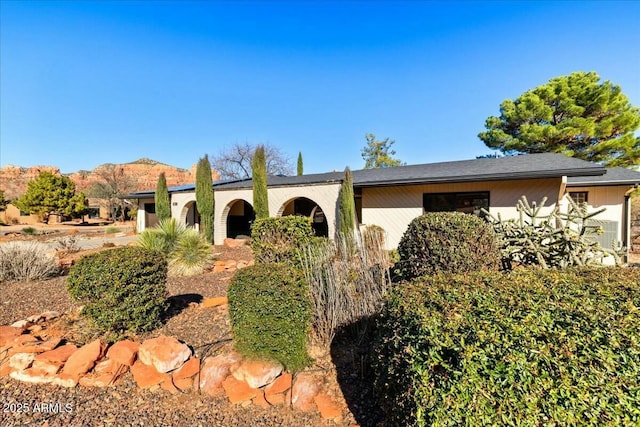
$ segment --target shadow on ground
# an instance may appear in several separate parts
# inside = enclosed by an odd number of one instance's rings
[[[384,418],[383,414],[376,400],[374,388],[374,375],[371,365],[372,345],[374,331],[372,330],[374,322],[370,319],[365,319],[354,324],[341,328],[337,333],[331,345],[331,357],[337,371],[338,382],[347,404],[357,423],[363,427],[372,427],[382,425]]]
[[[168,298],[169,307],[168,308],[163,319],[163,323],[164,323],[171,318],[178,315],[183,311],[188,308],[191,303],[196,303],[198,304],[202,302],[203,296],[199,294],[190,293],[188,294],[175,295]]]

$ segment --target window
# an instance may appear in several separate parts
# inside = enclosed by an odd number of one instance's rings
[[[144,209],[147,214],[154,214],[156,213],[156,209],[155,203],[145,203],[144,205]]]
[[[454,211],[467,213],[481,216],[481,208],[489,210],[489,192],[466,192],[462,193],[425,193],[423,196],[423,207],[425,212],[439,212]]]
[[[569,196],[572,200],[578,204],[586,204],[588,201],[588,192],[569,192]]]
[[[21,217],[26,216],[30,216],[30,213],[20,210],[20,215]]]

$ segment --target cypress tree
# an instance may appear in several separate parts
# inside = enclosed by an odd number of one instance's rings
[[[266,158],[264,146],[261,145],[256,148],[252,161],[253,197],[253,201],[256,218],[269,218],[268,196],[267,183]]]
[[[299,152],[297,162],[297,175],[299,176],[303,175],[303,161],[302,154],[303,153]]]
[[[200,232],[208,242],[213,242],[215,202],[212,181],[211,167],[207,154],[199,160],[196,171],[196,185],[195,189],[196,203],[197,208],[200,215]]]
[[[162,172],[158,179],[155,195],[156,215],[157,213],[158,220],[162,221],[171,218],[170,198],[167,186],[165,174],[166,173]]]
[[[356,221],[355,202],[354,198],[353,181],[352,174],[349,168],[347,167],[344,172],[344,176],[340,192],[339,205],[339,214],[338,218],[339,226],[339,232],[347,239],[352,240],[354,236]]]

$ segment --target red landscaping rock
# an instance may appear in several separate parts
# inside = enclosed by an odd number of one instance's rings
[[[107,358],[111,359],[123,365],[130,366],[134,364],[136,357],[140,344],[136,342],[128,340],[125,340],[114,343],[108,350],[107,353]]]
[[[226,271],[225,266],[223,265],[215,265],[213,269],[213,273],[217,273]]]
[[[320,413],[323,418],[328,419],[334,419],[342,415],[342,409],[326,392],[322,392],[315,396],[314,400]]]
[[[76,345],[70,344],[66,344],[55,349],[41,353],[36,356],[36,360],[45,360],[51,362],[57,362],[64,363],[77,349]]]
[[[224,246],[226,246],[232,248],[236,248],[248,245],[249,239],[239,239],[225,238],[224,241]]]
[[[58,373],[63,365],[63,362],[54,362],[44,359],[40,359],[40,360],[36,358],[32,365],[33,368],[45,372],[50,375],[54,375]]]
[[[62,370],[62,373],[77,378],[89,371],[102,356],[107,345],[98,339],[88,344],[83,346],[73,353],[67,360]]]
[[[178,368],[191,356],[191,351],[187,345],[181,343],[173,337],[161,336],[144,341],[140,346],[138,352],[138,356],[139,360],[148,365],[153,366],[160,372],[166,373]]]
[[[270,407],[271,405],[265,398],[264,392],[260,391],[259,391],[257,396],[252,399],[252,403],[255,405],[265,409]]]
[[[178,380],[190,378],[194,376],[199,372],[200,368],[200,359],[192,357],[180,368],[172,373],[172,377],[174,382]]]
[[[23,342],[11,348],[8,354],[25,353],[41,353],[53,350],[61,342],[61,338],[51,338],[45,341],[39,341],[36,337],[31,337],[35,340],[29,341],[24,337],[25,342]],[[21,340],[22,337],[18,337],[17,340]],[[29,335],[23,335],[26,337]]]
[[[194,382],[198,380],[197,379],[191,378],[185,378],[177,379],[173,378],[173,383],[177,389],[184,392],[189,390],[194,386]]]
[[[227,260],[225,264],[225,269],[230,270],[232,270],[236,268],[237,264],[238,263],[234,260]]]
[[[280,376],[276,378],[274,382],[266,386],[264,390],[266,396],[273,395],[283,393],[290,389],[292,384],[292,376],[289,372],[284,372]]]
[[[7,362],[5,363],[0,364],[0,377],[3,377],[9,375],[14,370],[10,365],[7,360]]]
[[[199,387],[204,392],[208,394],[215,395],[219,394],[223,381],[229,376],[231,369],[236,367],[239,363],[241,358],[236,352],[220,354],[214,357],[208,357],[204,360],[200,375]]]
[[[180,391],[174,384],[170,376],[162,382],[160,388],[173,394],[179,393]]]
[[[76,386],[78,382],[78,378],[72,375],[62,373],[57,375],[52,379],[52,384],[61,386],[63,387],[72,388]]]
[[[35,355],[32,353],[18,353],[11,356],[8,363],[11,368],[15,370],[23,370],[29,368],[32,364],[35,359]]]
[[[292,396],[291,400],[293,407],[305,411],[313,411],[315,408],[314,398],[318,393],[320,387],[319,386],[316,379],[311,375],[302,373],[297,375],[295,382],[292,387]]]
[[[50,383],[54,380],[54,375],[47,372],[41,369],[32,367],[24,370],[13,371],[8,375],[12,378],[20,381],[39,384],[46,383]]]
[[[245,402],[249,401],[257,396],[260,391],[254,388],[251,388],[246,382],[237,380],[234,376],[228,376],[222,383],[225,393],[231,403],[236,404]]]
[[[144,364],[141,360],[137,360],[131,367],[130,369],[135,381],[140,388],[148,388],[160,384],[169,378],[170,380],[170,375],[168,374],[159,372],[152,366]]]
[[[19,320],[21,321],[17,321],[10,325],[11,327],[20,329],[24,331],[33,325],[32,323],[26,320]],[[1,343],[1,339],[0,337],[0,341]]]
[[[28,334],[23,334],[16,337],[11,342],[7,343],[8,348],[9,347],[13,347],[20,346],[24,345],[28,343],[34,343],[39,341],[37,337],[34,336],[27,333]]]
[[[216,297],[212,298],[205,298],[202,303],[203,308],[204,307],[215,307],[228,304],[228,300],[227,297]]]
[[[262,361],[244,360],[236,369],[232,371],[232,374],[237,380],[244,381],[252,388],[259,388],[271,383],[281,374],[283,367],[280,363],[273,361]]]
[[[283,405],[287,401],[286,397],[287,395],[283,393],[273,394],[269,394],[268,396],[265,392],[265,400],[270,404],[274,406],[279,405]]]

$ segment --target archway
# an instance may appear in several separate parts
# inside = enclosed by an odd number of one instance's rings
[[[192,227],[197,229],[200,223],[200,215],[197,209],[196,201],[189,201],[182,209],[180,219],[182,223],[189,227]]]
[[[317,203],[310,199],[305,197],[298,197],[290,200],[283,205],[279,214],[280,216],[295,215],[305,216],[312,219],[312,226],[317,237],[328,237],[328,223],[322,208]]]
[[[229,238],[236,238],[240,236],[250,236],[251,232],[251,226],[255,218],[255,213],[252,205],[244,200],[239,199],[231,202],[227,207],[228,212],[226,220],[227,236]]]

